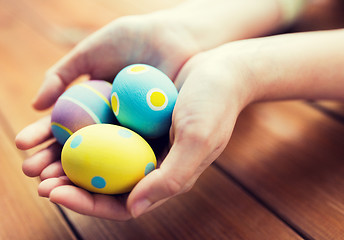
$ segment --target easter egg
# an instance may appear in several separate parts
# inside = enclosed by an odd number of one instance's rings
[[[81,129],[74,133],[66,142],[62,150],[61,156],[62,166],[68,178],[75,184],[89,191],[106,194],[119,194],[129,192],[135,185],[139,181],[156,167],[156,157],[150,145],[139,135],[131,130],[118,125],[106,124],[94,124]]]
[[[173,109],[178,95],[178,92],[172,81],[161,71],[151,66],[143,64],[133,64],[122,69],[116,76],[113,82],[111,101],[112,109],[120,124],[133,130],[146,138],[157,138],[167,133],[170,127]]]
[[[98,80],[93,80],[80,83],[73,86],[63,93],[58,99],[53,109],[51,119],[51,129],[54,136],[62,146],[68,138],[76,131],[83,127],[93,124],[106,123],[117,123],[111,107],[110,100],[112,85],[106,81]]]

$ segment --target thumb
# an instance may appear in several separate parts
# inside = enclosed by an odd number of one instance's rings
[[[159,168],[150,173],[137,184],[129,196],[127,206],[133,217],[137,217],[142,214],[156,207],[172,197],[190,190],[200,175],[211,163],[216,157],[213,150],[218,148],[210,145],[212,145],[209,141],[209,136],[210,132],[204,131],[195,131],[199,128],[194,128],[189,125],[187,131],[183,130],[181,134],[177,134],[170,151]]]

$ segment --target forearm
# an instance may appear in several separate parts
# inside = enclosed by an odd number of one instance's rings
[[[297,3],[305,3],[307,0],[214,0],[191,0],[185,2],[174,8],[160,12],[165,18],[169,18],[168,24],[180,26],[188,31],[199,45],[201,51],[207,50],[218,46],[224,43],[237,40],[261,36],[268,34],[286,25],[291,23],[293,19],[297,16],[302,5]],[[286,4],[283,2],[291,3],[293,4]]]
[[[344,30],[339,30],[305,33],[293,34],[257,39],[255,43],[246,45],[253,51],[248,51],[247,59],[249,59],[247,63],[250,67],[252,73],[251,80],[252,85],[256,86],[255,95],[256,100],[300,99],[331,99],[344,100],[344,53],[343,49],[344,37]]]

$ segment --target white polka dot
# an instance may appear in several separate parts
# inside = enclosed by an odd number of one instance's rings
[[[146,100],[148,105],[152,110],[157,111],[161,111],[161,110],[165,109],[168,103],[168,98],[166,94],[162,90],[157,88],[152,88],[154,89],[149,90],[146,96]],[[157,105],[154,98],[152,103],[152,97],[154,97],[157,96],[159,97],[158,103],[159,102]]]

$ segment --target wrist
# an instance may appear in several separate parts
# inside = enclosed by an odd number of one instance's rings
[[[237,114],[248,105],[253,102],[258,98],[258,88],[255,81],[253,72],[251,71],[249,62],[253,59],[250,50],[246,51],[245,42],[248,40],[243,40],[222,45],[219,47],[206,51],[200,53],[191,58],[183,67],[179,73],[175,83],[177,88],[180,89],[184,86],[184,82],[190,77],[198,80],[197,84],[201,85],[205,88],[210,90],[204,94],[213,94],[212,98],[221,98],[221,104],[229,106],[227,109],[231,114]]]
[[[203,0],[194,1],[190,0],[183,3],[173,8],[157,12],[156,15],[160,15],[161,21],[166,23],[170,27],[175,26],[190,34],[189,35],[199,47],[200,51],[208,50],[228,42],[238,40],[261,36],[272,33],[278,29],[281,25],[279,20],[280,16],[279,7],[276,3],[276,0],[262,0],[258,1],[246,0],[213,0],[215,1]]]
[[[252,101],[267,101],[293,99],[329,99],[344,100],[344,79],[342,71],[337,71],[343,67],[344,55],[339,50],[344,40],[344,30],[333,30],[331,31],[323,31],[282,35],[257,39],[246,40],[244,50],[240,53],[244,63],[250,73],[249,79],[250,90],[252,93]]]

